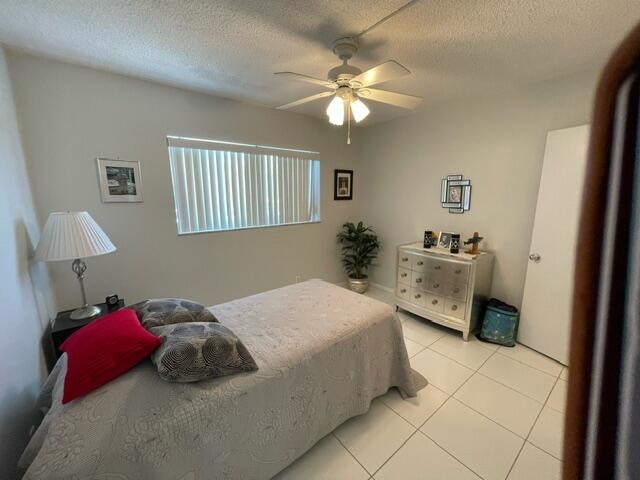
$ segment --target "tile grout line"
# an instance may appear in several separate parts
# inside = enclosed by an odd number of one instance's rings
[[[425,347],[427,348],[433,352],[445,357],[446,358],[468,369],[476,371],[483,366],[486,361],[487,360],[491,357],[492,357],[495,352],[491,352],[491,353],[482,363],[478,368],[471,367],[445,354],[433,349],[432,349],[430,345],[429,347]],[[489,352],[490,352],[488,349],[483,349]]]
[[[335,433],[334,434],[335,430],[331,432],[331,434],[347,452],[363,469],[366,473],[372,476],[371,474],[365,467],[357,458],[343,443]],[[336,429],[338,428],[337,426]]]
[[[560,369],[560,373],[558,374],[552,374],[547,371],[541,369],[533,366],[528,363],[525,362],[500,352],[500,348],[499,347],[496,351],[497,354],[498,352],[501,356],[506,357],[521,364],[538,371],[544,373],[549,376],[556,378],[560,377],[559,376],[562,372],[562,368]],[[557,363],[562,366],[562,364]]]
[[[376,474],[394,457],[396,453],[398,453],[400,449],[402,449],[405,445],[418,431],[418,429],[415,429],[409,436],[384,462],[372,475],[372,478]]]
[[[529,438],[536,424],[539,419],[550,396],[560,376],[558,376],[547,396],[543,405],[530,428],[525,440],[513,461],[511,466],[505,478],[507,480],[512,471],[526,444],[529,443]],[[550,453],[545,451],[547,450],[542,449],[531,443],[531,444],[548,454]],[[550,454],[552,457],[558,459],[555,456]],[[559,459],[557,460],[563,461]]]
[[[442,446],[434,439],[424,432],[418,429],[419,432],[435,444],[439,448],[456,461],[479,478],[480,479],[484,479],[484,477],[472,469],[458,458],[452,453]]]
[[[478,375],[493,381],[513,391],[514,392],[526,397],[527,398],[536,402],[540,404],[545,405],[540,400],[520,391],[490,376],[485,373],[478,371],[477,370]]]
[[[412,437],[418,432],[423,434],[432,441],[440,448],[473,473],[477,475],[476,473],[446,450],[439,445],[432,439],[422,432],[421,429],[429,420],[431,418],[442,408],[465,383],[473,376],[474,372],[451,394],[449,394],[443,390],[433,385],[432,386],[437,389],[445,393],[447,397],[427,418],[400,446],[400,447],[393,452],[387,459],[373,474],[374,475],[379,472]],[[404,419],[404,418],[396,412],[390,406],[389,408],[395,413],[400,416]],[[427,384],[431,385],[430,383]]]
[[[434,439],[422,430],[424,426],[433,415],[451,399],[453,399],[461,403],[475,412],[502,428],[517,436],[519,440],[523,440],[522,444],[505,478],[509,475],[527,440],[514,432],[501,425],[492,419],[486,416],[465,404],[455,397],[456,393],[476,374],[482,375],[479,371],[486,362],[496,354],[499,351],[496,349],[474,372],[471,376],[464,381],[438,408],[420,427],[418,431],[424,435],[436,444],[440,448],[474,474],[483,479],[483,477],[454,455],[441,445]],[[533,428],[538,417],[536,417],[530,428],[527,438]],[[542,412],[542,408],[538,414],[538,416]],[[547,398],[549,396],[551,392],[548,393]],[[544,407],[543,403],[541,407]]]
[[[331,432],[338,441],[347,451],[363,468],[368,474],[372,477],[396,454],[415,433],[418,429],[412,424],[407,420],[396,412],[384,402],[381,399],[380,402],[383,406],[387,408],[393,413],[399,417],[411,427],[415,430],[409,436],[385,461],[381,466],[372,473],[367,469],[338,437],[333,431]],[[375,400],[380,398],[382,396],[374,398],[371,403]]]

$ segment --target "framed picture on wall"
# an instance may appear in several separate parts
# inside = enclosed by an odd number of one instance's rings
[[[134,161],[116,160],[104,158],[97,158],[97,163],[99,182],[103,203],[123,202],[127,203],[143,201],[142,192],[142,182],[139,161]]]
[[[353,170],[339,170],[335,169],[334,172],[334,200],[352,200],[353,188]]]

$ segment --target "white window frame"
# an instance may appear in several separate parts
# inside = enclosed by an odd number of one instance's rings
[[[308,224],[321,222],[321,168],[319,152],[168,135],[167,144],[178,235],[189,235]],[[228,182],[219,183],[217,173],[224,174]],[[226,187],[236,191],[233,196],[226,191]],[[233,169],[228,177],[225,165]],[[279,173],[276,181],[273,176],[274,171]]]

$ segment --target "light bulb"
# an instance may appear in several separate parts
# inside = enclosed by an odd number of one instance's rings
[[[355,99],[357,100],[351,102],[351,109],[355,122],[358,123],[368,116],[370,112],[366,105],[359,99]]]
[[[340,126],[344,124],[344,103],[342,98],[338,96],[335,96],[330,103],[327,108],[326,112],[329,118],[329,123]]]

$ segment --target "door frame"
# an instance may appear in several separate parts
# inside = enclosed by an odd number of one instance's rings
[[[616,478],[615,469],[617,454],[621,353],[625,300],[623,294],[624,288],[614,288],[611,278],[627,278],[626,263],[630,246],[619,240],[629,233],[629,226],[633,175],[628,176],[635,160],[627,149],[636,132],[620,129],[625,120],[620,115],[619,95],[628,78],[640,68],[640,23],[624,40],[607,63],[598,85],[595,101],[579,235],[581,239],[580,261],[576,264],[567,409],[565,427],[563,478],[569,480]]]

